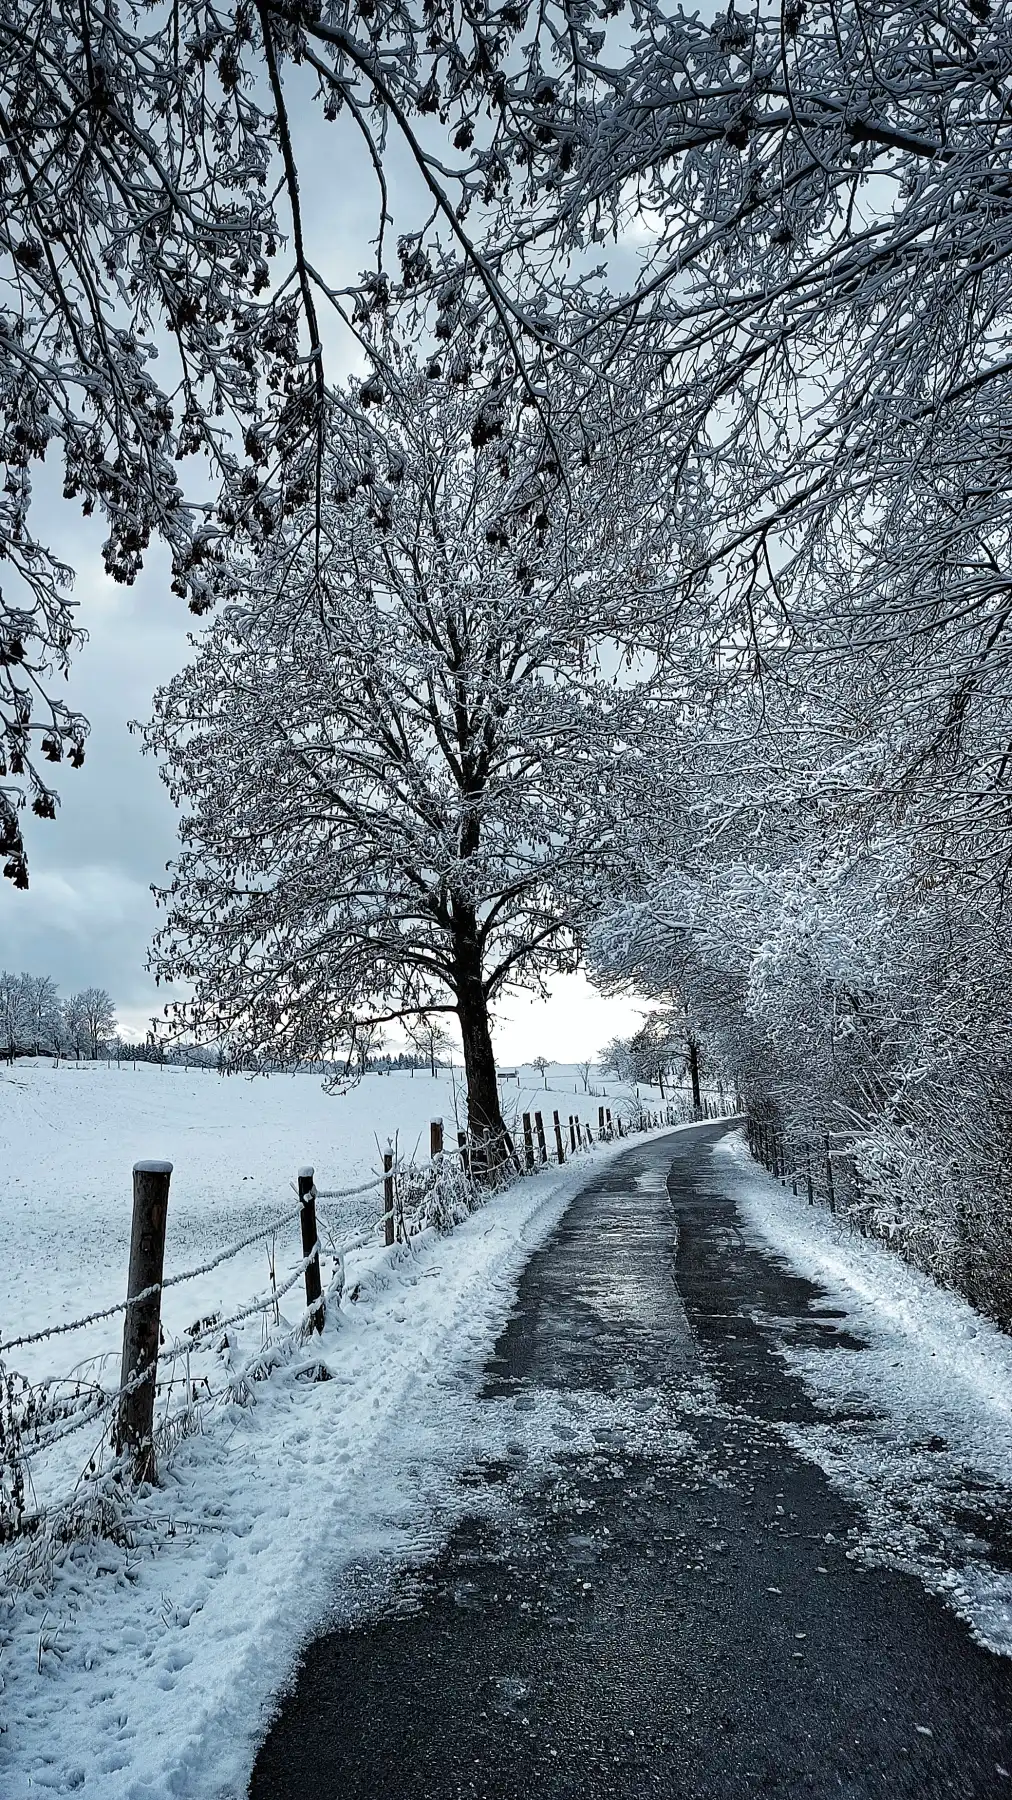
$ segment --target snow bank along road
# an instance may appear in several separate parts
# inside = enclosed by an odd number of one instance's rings
[[[459,1434],[472,1456],[443,1489],[418,1464],[418,1510],[456,1524],[444,1548],[383,1586],[373,1559],[362,1559],[357,1592],[339,1602],[332,1630],[313,1644],[255,1764],[251,1800],[320,1800],[417,1795],[429,1800],[669,1796],[721,1800],[757,1795],[985,1800],[1012,1793],[1012,1663],[974,1639],[999,1641],[1008,1624],[1008,1562],[997,1521],[1010,1515],[999,1463],[1008,1411],[980,1372],[1008,1350],[995,1336],[946,1376],[947,1437],[905,1417],[912,1394],[930,1403],[932,1347],[958,1326],[988,1339],[988,1327],[875,1248],[830,1241],[833,1227],[744,1168],[715,1127],[638,1145],[591,1175],[552,1237],[530,1260],[477,1401],[460,1409]],[[821,1271],[829,1289],[799,1275],[770,1246],[780,1242]],[[976,1425],[983,1425],[989,1467],[968,1462]]]

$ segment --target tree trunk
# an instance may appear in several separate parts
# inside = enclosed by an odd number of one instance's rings
[[[472,910],[457,906],[455,910],[454,951],[455,992],[462,1039],[467,1096],[468,1128],[473,1147],[489,1141],[488,1155],[485,1160],[478,1154],[479,1167],[483,1159],[491,1168],[501,1163],[509,1153],[505,1126],[501,1112],[487,1000],[484,990],[476,919]]]
[[[697,1113],[701,1108],[701,1096],[698,1057],[698,1047],[695,1040],[691,1036],[688,1040],[688,1067],[691,1081],[693,1108]]]

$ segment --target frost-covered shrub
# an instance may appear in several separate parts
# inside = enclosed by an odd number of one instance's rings
[[[429,1164],[407,1164],[399,1171],[397,1181],[398,1211],[406,1236],[431,1227],[442,1233],[450,1232],[481,1204],[488,1192],[477,1184],[463,1166],[459,1157],[440,1155]]]

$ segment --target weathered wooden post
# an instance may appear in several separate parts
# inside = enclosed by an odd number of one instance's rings
[[[570,1151],[575,1155],[577,1148],[577,1135],[574,1115],[569,1115]]]
[[[467,1133],[463,1131],[458,1131],[457,1138],[461,1167],[466,1176],[470,1174],[470,1162]]]
[[[534,1117],[535,1126],[537,1137],[539,1159],[542,1165],[547,1164],[548,1156],[543,1117],[541,1111],[536,1111]]]
[[[133,1166],[133,1205],[127,1300],[124,1324],[121,1388],[116,1427],[117,1452],[127,1451],[132,1459],[132,1475],[135,1482],[154,1482],[157,1474],[153,1446],[153,1425],[160,1327],[160,1311],[171,1162],[139,1161]]]
[[[525,1152],[526,1169],[530,1170],[534,1168],[535,1162],[533,1137],[531,1115],[525,1112],[522,1116]]]
[[[621,1115],[619,1114],[616,1121],[617,1125],[617,1133],[620,1138],[624,1137],[625,1133],[623,1127]]]
[[[395,1238],[393,1154],[392,1148],[388,1148],[383,1157],[384,1181],[384,1242],[387,1247],[393,1246]]]
[[[553,1116],[554,1128],[556,1143],[558,1162],[561,1166],[566,1160],[564,1148],[562,1130],[560,1122],[560,1115],[558,1110],[553,1110]]]
[[[430,1122],[430,1158],[434,1160],[443,1153],[444,1143],[443,1119],[435,1119]]]
[[[599,1138],[603,1139],[605,1135],[605,1107],[600,1105],[598,1110],[599,1116]]]
[[[613,1136],[614,1132],[611,1109],[610,1108],[606,1108],[607,1131],[609,1138]]]
[[[324,1324],[324,1312],[315,1204],[314,1167],[305,1167],[298,1171],[298,1188],[303,1257],[310,1258],[305,1267],[305,1287],[307,1308],[312,1310],[313,1328],[322,1332]]]

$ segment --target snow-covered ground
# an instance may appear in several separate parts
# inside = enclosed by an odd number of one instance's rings
[[[825,1417],[824,1424],[783,1427],[788,1442],[824,1469],[832,1482],[861,1503],[867,1522],[854,1536],[853,1555],[910,1570],[953,1605],[983,1645],[1012,1656],[1012,1340],[959,1296],[941,1288],[876,1240],[861,1238],[822,1207],[791,1195],[752,1161],[740,1133],[724,1139],[715,1152],[715,1170],[755,1240],[777,1252],[792,1269],[818,1283],[842,1315],[831,1322],[866,1347],[814,1347],[793,1341],[782,1320],[767,1321],[789,1366],[799,1374]]]
[[[293,1348],[264,1378],[227,1389],[163,1461],[161,1486],[129,1500],[121,1539],[74,1544],[53,1577],[10,1593],[0,1623],[0,1794],[7,1800],[38,1792],[81,1792],[115,1800],[241,1795],[266,1708],[308,1633],[321,1623],[338,1590],[347,1596],[381,1549],[387,1569],[424,1547],[426,1530],[452,1512],[455,1476],[473,1453],[465,1412],[527,1256],[553,1226],[589,1169],[587,1155],[518,1183],[442,1238],[431,1231],[387,1252],[378,1241],[374,1192],[321,1212],[339,1244],[370,1236],[348,1260],[345,1305],[331,1309],[323,1336]],[[129,1239],[131,1162],[142,1156],[173,1161],[167,1272],[202,1261],[295,1204],[289,1185],[300,1165],[314,1164],[318,1188],[355,1186],[377,1169],[378,1147],[395,1133],[409,1155],[437,1115],[455,1130],[452,1078],[371,1076],[347,1096],[327,1096],[311,1076],[247,1082],[206,1072],[19,1064],[0,1081],[0,1222],[5,1250],[0,1289],[3,1340],[120,1300]],[[164,1297],[168,1339],[210,1310],[232,1311],[269,1284],[263,1242]],[[36,1380],[72,1369],[115,1386],[120,1317],[13,1351],[4,1361]],[[569,1072],[552,1070],[547,1091],[533,1071],[508,1095],[515,1109],[576,1110],[596,1123],[597,1096],[574,1097]],[[291,1217],[276,1235],[277,1280],[300,1267],[298,1223]],[[60,1444],[51,1478],[70,1480],[88,1451],[86,1430]],[[232,1368],[260,1350],[262,1321],[229,1334]],[[302,1305],[298,1282],[280,1308],[297,1325]],[[590,1151],[596,1161],[618,1153],[619,1143]],[[624,1099],[608,1082],[612,1109]]]
[[[483,1363],[507,1317],[523,1263],[555,1225],[592,1164],[622,1150],[616,1143],[514,1185],[444,1238],[428,1231],[389,1252],[378,1242],[374,1193],[320,1211],[341,1243],[371,1235],[348,1260],[345,1304],[331,1310],[323,1337],[293,1343],[264,1379],[220,1386],[218,1400],[163,1461],[161,1486],[125,1502],[126,1533],[74,1545],[52,1579],[12,1591],[0,1616],[0,1797],[73,1792],[116,1800],[239,1800],[265,1719],[307,1636],[329,1620],[378,1603],[399,1569],[439,1543],[476,1496],[457,1479],[476,1456],[511,1455],[514,1409],[475,1408]],[[174,1161],[168,1270],[200,1261],[294,1203],[290,1183],[301,1164],[315,1164],[319,1188],[354,1186],[375,1171],[379,1145],[396,1132],[409,1155],[435,1115],[453,1122],[453,1081],[372,1076],[348,1096],[328,1098],[310,1076],[252,1083],[172,1070],[18,1067],[2,1080],[0,1329],[5,1339],[37,1323],[100,1308],[121,1298],[129,1230],[130,1163],[141,1155]],[[781,1427],[790,1442],[861,1503],[867,1523],[854,1533],[853,1555],[904,1565],[945,1596],[989,1647],[1012,1654],[1012,1534],[1012,1343],[954,1295],[771,1181],[734,1137],[716,1147],[713,1173],[737,1201],[746,1231],[828,1292],[837,1325],[866,1347],[813,1347],[779,1318],[767,1326],[821,1407],[822,1423]],[[268,1284],[263,1243],[165,1298],[170,1338],[202,1311],[234,1308]],[[119,1317],[75,1337],[50,1338],[5,1359],[38,1379],[93,1357],[107,1386],[119,1352]],[[533,1073],[512,1089],[520,1106],[596,1118],[597,1097],[574,1097],[571,1072],[552,1071],[548,1094]],[[572,1452],[603,1423],[590,1415],[553,1421],[549,1404],[524,1418],[525,1455],[561,1432]],[[299,1229],[292,1218],[277,1237],[277,1279],[300,1267]],[[258,1318],[232,1336],[233,1368],[260,1346]],[[280,1310],[296,1326],[303,1306],[298,1281]],[[664,1433],[660,1416],[641,1419],[635,1429]]]
[[[371,1074],[345,1094],[326,1094],[318,1077],[304,1074],[247,1080],[203,1070],[23,1060],[0,1072],[0,1224],[4,1253],[0,1276],[0,1340],[115,1304],[123,1298],[129,1249],[132,1164],[145,1157],[172,1161],[166,1273],[202,1264],[224,1247],[259,1230],[295,1204],[292,1185],[301,1166],[313,1165],[320,1190],[354,1188],[379,1169],[386,1142],[395,1139],[400,1155],[428,1157],[429,1119],[442,1117],[449,1148],[464,1113],[459,1072]],[[501,1086],[507,1118],[541,1106],[551,1142],[551,1110],[576,1111],[596,1129],[599,1104],[631,1110],[636,1093],[612,1080],[591,1082],[599,1094],[585,1094],[577,1071],[557,1064],[548,1071],[548,1088],[532,1068]],[[202,1279],[166,1293],[162,1318],[170,1334],[218,1308],[226,1312],[270,1283],[266,1247],[262,1242]],[[14,1364],[33,1379],[64,1372],[80,1359],[119,1354],[121,1320],[93,1327],[83,1340],[56,1339],[19,1351]],[[378,1190],[337,1206],[321,1203],[320,1213],[338,1241],[367,1231],[380,1213]],[[275,1250],[278,1280],[302,1255],[295,1217],[279,1229]],[[656,1091],[643,1089],[644,1105],[658,1104]]]

